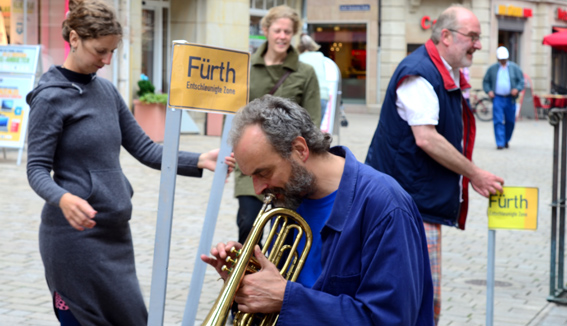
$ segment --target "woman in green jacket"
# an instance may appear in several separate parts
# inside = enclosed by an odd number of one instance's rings
[[[292,37],[299,31],[300,25],[299,16],[295,10],[287,6],[283,5],[271,8],[261,22],[262,30],[267,39],[251,57],[250,88],[250,101],[268,94],[293,100],[308,111],[315,125],[319,126],[321,121],[321,113],[319,87],[316,74],[311,66],[299,61],[299,54],[291,44]],[[239,228],[239,242],[244,243],[262,205],[263,195],[259,196],[255,193],[251,177],[243,175],[237,168],[235,174],[235,195],[239,202],[239,208],[237,216],[237,224]],[[281,79],[284,80],[277,89],[273,90]]]

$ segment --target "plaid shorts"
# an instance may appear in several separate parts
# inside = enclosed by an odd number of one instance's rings
[[[441,224],[436,224],[424,222],[424,226],[427,240],[428,248],[434,291],[434,313],[435,325],[438,324],[441,308]]]

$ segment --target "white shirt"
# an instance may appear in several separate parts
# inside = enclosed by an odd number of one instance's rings
[[[439,118],[439,100],[431,84],[421,76],[408,76],[396,90],[397,96],[396,104],[398,113],[403,120],[408,122],[409,126],[422,125],[437,125]],[[460,88],[460,70],[454,69],[441,57],[444,64],[456,85]],[[462,174],[459,179],[460,189],[460,202],[463,202],[462,189]]]
[[[408,76],[396,90],[397,97],[396,102],[397,109],[399,116],[411,126],[418,125],[437,125],[439,118],[439,100],[431,84],[424,78],[420,76]],[[460,88],[460,70],[454,69],[447,63],[445,59],[441,57],[444,64],[456,85]]]
[[[511,91],[511,85],[509,71],[507,63],[505,66],[500,65],[498,70],[497,73],[496,83],[494,93],[497,95],[502,96],[506,96],[510,95]]]
[[[329,93],[327,81],[326,76],[326,71],[324,59],[324,55],[318,51],[307,51],[299,55],[299,60],[310,65],[314,68],[316,74],[320,89],[320,97],[325,100],[329,100]]]

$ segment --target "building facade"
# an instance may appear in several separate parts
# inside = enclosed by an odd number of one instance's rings
[[[98,75],[113,81],[126,101],[131,104],[137,90],[137,84],[141,74],[145,74],[154,84],[157,91],[168,92],[171,49],[172,40],[180,40],[246,51],[250,49],[250,39],[259,37],[250,35],[251,25],[258,22],[271,6],[282,4],[287,4],[301,11],[301,2],[294,0],[258,0],[254,1],[238,0],[104,0],[115,8],[123,29],[123,42],[116,52],[111,65],[99,70]],[[51,65],[62,65],[70,48],[61,35],[61,25],[68,10],[69,0],[0,0],[0,8],[2,12],[0,24],[0,44],[42,44],[41,66],[44,73]]]
[[[113,81],[127,102],[131,105],[141,73],[147,75],[159,91],[168,92],[171,46],[174,39],[253,52],[264,40],[259,23],[268,10],[275,5],[286,4],[300,12],[304,22],[304,31],[310,34],[321,46],[321,51],[338,65],[342,76],[342,96],[348,110],[378,113],[391,75],[401,60],[409,53],[428,40],[436,17],[455,0],[360,0],[208,0],[106,0],[116,8],[124,30],[123,42],[111,65],[101,70],[98,75]],[[496,61],[495,53],[498,46],[508,46],[512,58],[529,77],[534,94],[567,88],[567,76],[562,73],[567,67],[567,53],[541,44],[544,36],[567,28],[567,1],[463,0],[459,3],[471,9],[480,20],[482,32],[481,40],[482,50],[476,52],[470,72],[472,88],[481,88],[483,76],[488,67]],[[42,70],[47,70],[51,64],[61,65],[69,50],[61,36],[61,24],[68,9],[68,0],[0,0],[1,17],[0,26],[0,44],[42,44]]]
[[[343,98],[346,104],[352,103],[351,108],[378,113],[391,75],[404,57],[428,40],[431,34],[431,27],[441,12],[456,1],[450,0],[380,0],[376,1],[308,0],[306,16],[310,34],[323,46],[321,50],[327,56],[333,58],[340,68],[343,79]],[[481,38],[482,50],[475,52],[470,74],[473,89],[482,88],[482,79],[489,66],[496,62],[496,48],[501,45],[508,47],[512,61],[518,63],[531,80],[534,93],[549,93],[552,89],[552,83],[565,86],[566,78],[560,71],[565,71],[565,53],[541,44],[544,36],[567,26],[567,1],[464,0],[458,3],[474,11],[480,22],[482,33]],[[341,45],[338,52],[336,44]],[[360,60],[366,60],[362,66]],[[365,104],[357,108],[356,104]]]

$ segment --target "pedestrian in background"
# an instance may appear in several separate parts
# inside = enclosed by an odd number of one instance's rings
[[[271,8],[261,21],[261,26],[266,40],[251,57],[251,64],[249,101],[253,100],[267,94],[273,95],[289,99],[300,105],[308,111],[315,125],[320,126],[321,116],[319,88],[317,77],[314,70],[310,65],[300,62],[297,50],[291,45],[292,37],[299,31],[300,21],[298,13],[288,6],[283,5]],[[263,195],[255,195],[251,177],[242,175],[238,167],[235,171],[235,196],[238,200],[239,206],[237,217],[237,223],[239,230],[238,242],[244,243],[263,204]]]
[[[314,68],[318,81],[321,100],[321,119],[325,118],[324,117],[329,99],[329,91],[326,77],[325,56],[319,51],[320,47],[308,34],[302,34],[297,48],[300,54],[299,56],[299,60],[310,65]]]
[[[431,39],[408,56],[399,64],[389,83],[382,108],[378,126],[367,154],[366,163],[381,171],[394,177],[415,201],[423,218],[426,232],[435,293],[434,302],[435,319],[437,324],[441,310],[441,225],[453,226],[464,230],[468,208],[468,187],[469,179],[475,191],[486,197],[502,190],[503,179],[479,168],[471,160],[474,143],[475,123],[472,111],[468,109],[462,95],[462,89],[470,87],[458,69],[472,65],[473,53],[481,48],[480,35],[481,31],[478,19],[471,11],[455,4],[444,11],[433,26]]]
[[[483,89],[493,101],[493,118],[495,139],[498,150],[509,148],[509,143],[515,126],[516,114],[516,100],[520,93],[524,88],[524,82],[523,73],[518,65],[513,62],[509,61],[509,53],[507,47],[501,46],[497,48],[496,56],[499,62],[490,66],[485,75],[483,81]]]
[[[96,76],[97,71],[110,63],[112,56],[122,39],[122,29],[112,8],[101,0],[71,1],[69,13],[62,25],[62,36],[72,49],[62,66],[52,66],[40,79],[38,85],[26,98],[31,108],[28,147],[27,176],[32,189],[46,201],[41,214],[39,244],[46,277],[56,315],[62,325],[100,326],[105,325],[139,326],[147,324],[147,311],[136,274],[132,238],[129,223],[131,218],[133,189],[121,170],[120,151],[123,146],[135,159],[152,168],[160,170],[163,146],[153,142],[138,125],[116,88],[108,81]],[[179,152],[178,174],[201,177],[203,168],[215,170],[218,149],[204,154]],[[226,164],[234,165],[234,159],[227,159]]]

